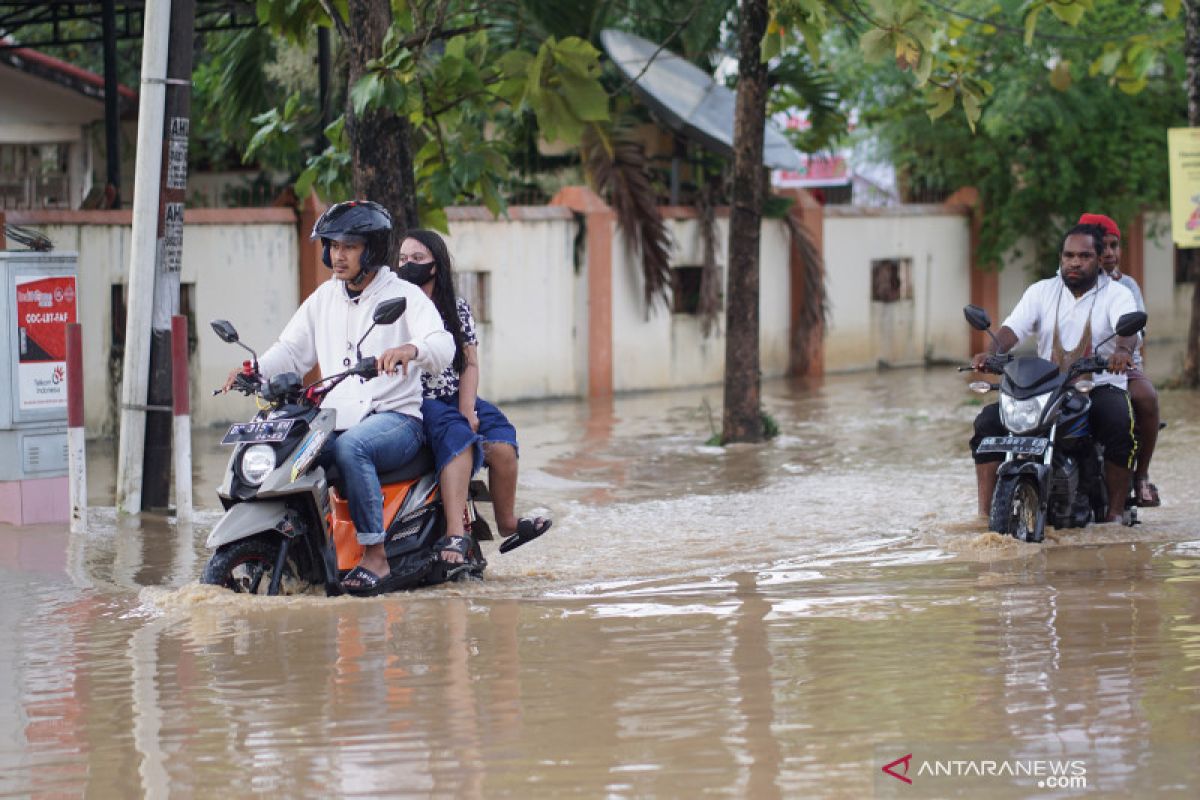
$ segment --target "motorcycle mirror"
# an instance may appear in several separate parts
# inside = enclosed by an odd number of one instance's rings
[[[1134,335],[1140,331],[1145,327],[1148,317],[1147,313],[1138,311],[1140,312],[1132,312],[1122,315],[1118,321],[1115,330],[1118,336],[1126,337]]]
[[[974,328],[978,330],[989,330],[991,323],[990,318],[986,310],[978,306],[971,304],[964,307],[964,315],[968,323]]]
[[[373,323],[385,325],[394,323],[401,316],[405,313],[407,304],[407,299],[403,297],[386,300],[380,303],[373,312]]]
[[[238,343],[239,339],[237,331],[231,323],[225,320],[213,320],[210,324],[215,333],[224,341],[228,343]]]
[[[357,343],[355,347],[357,359],[362,361],[361,345],[376,325],[386,325],[394,323],[399,317],[405,313],[407,305],[407,299],[402,297],[382,301],[375,309],[372,316],[373,322]]]

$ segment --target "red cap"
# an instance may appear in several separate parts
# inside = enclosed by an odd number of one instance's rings
[[[1119,240],[1121,236],[1118,226],[1110,217],[1101,214],[1083,213],[1078,221],[1078,224],[1086,224],[1099,226],[1104,229],[1107,233],[1116,236]]]

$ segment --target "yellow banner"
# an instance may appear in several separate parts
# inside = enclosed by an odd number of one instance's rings
[[[1200,248],[1200,128],[1174,128],[1168,130],[1168,139],[1172,233],[1173,243],[1179,248]]]

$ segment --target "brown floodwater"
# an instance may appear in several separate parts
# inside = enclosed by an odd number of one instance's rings
[[[1142,514],[1143,525],[1049,532],[1045,545],[1026,545],[990,533],[974,518],[974,474],[964,447],[977,406],[951,369],[832,376],[819,385],[767,382],[763,396],[782,433],[764,446],[706,447],[722,395],[718,388],[620,397],[609,403],[516,403],[507,408],[522,437],[521,509],[552,513],[555,527],[543,539],[503,556],[486,542],[487,581],[366,600],[316,597],[248,598],[197,585],[207,532],[220,516],[214,493],[226,456],[213,429],[195,431],[197,522],[188,528],[157,517],[119,518],[112,512],[112,445],[91,445],[89,532],[71,536],[61,527],[0,528],[1,617],[7,645],[0,661],[0,797],[359,796],[510,797],[1196,797],[1200,783],[1200,393],[1163,392],[1165,430],[1152,471],[1165,503]]]

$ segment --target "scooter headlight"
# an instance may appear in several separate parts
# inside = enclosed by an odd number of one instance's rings
[[[1045,393],[1030,398],[1018,400],[1006,394],[1002,394],[1000,401],[1001,419],[1006,428],[1014,434],[1028,434],[1036,429],[1051,393]]]
[[[264,444],[256,444],[247,448],[242,455],[240,465],[241,476],[246,483],[256,486],[261,484],[276,466],[276,453],[272,446]]]

